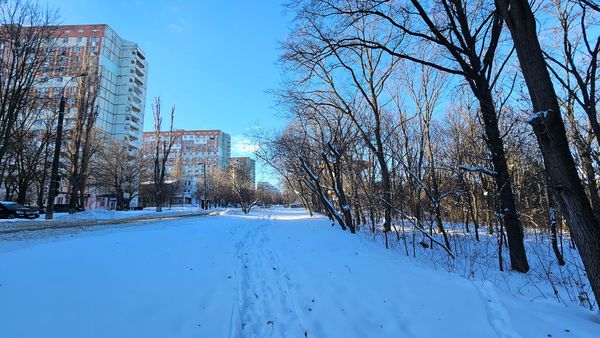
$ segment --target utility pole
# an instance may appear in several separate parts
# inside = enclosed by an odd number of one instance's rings
[[[58,178],[58,168],[60,160],[60,156],[62,143],[63,126],[66,101],[65,96],[65,90],[68,84],[73,80],[79,77],[83,77],[87,76],[87,72],[73,77],[62,87],[59,107],[54,154],[51,172],[51,179],[48,194],[47,204],[45,216],[45,219],[49,220],[53,219],[54,200],[58,192],[59,185]]]

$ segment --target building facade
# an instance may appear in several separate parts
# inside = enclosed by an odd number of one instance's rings
[[[189,203],[197,203],[196,189],[198,182],[202,182],[204,178],[223,173],[227,168],[230,161],[231,145],[231,139],[230,135],[220,130],[177,130],[175,133],[176,141],[173,146],[166,165],[166,175],[171,179],[175,177],[182,181],[183,185],[181,195],[185,201],[190,201]],[[152,158],[154,149],[155,136],[155,132],[144,132],[142,151],[144,157]],[[163,137],[166,137],[167,132],[163,132]]]
[[[255,186],[255,160],[249,157],[231,157],[230,162],[231,168],[242,168],[247,171],[246,173],[250,179],[250,182],[253,187]]]
[[[280,193],[279,189],[269,182],[263,181],[259,182],[257,182],[256,187],[257,190],[263,190],[273,194],[278,194]]]
[[[37,76],[36,87],[38,94],[48,100],[47,113],[53,115],[57,113],[57,101],[63,94],[66,99],[64,122],[63,149],[67,145],[70,129],[73,128],[78,108],[81,104],[78,99],[85,90],[84,83],[92,84],[95,88],[90,91],[95,99],[91,101],[88,109],[95,114],[94,128],[100,132],[100,136],[103,141],[113,141],[127,145],[132,156],[139,155],[141,151],[148,75],[148,62],[144,53],[137,43],[123,39],[109,26],[103,24],[95,25],[65,25],[53,27],[55,38],[45,44],[47,59]],[[105,188],[100,186],[87,186],[85,209],[92,209],[97,207]],[[69,182],[62,177],[55,203],[61,204],[68,203]],[[38,120],[42,125],[44,121]]]
[[[97,115],[95,126],[106,136],[129,145],[131,152],[141,149],[148,74],[148,64],[145,54],[136,43],[123,39],[109,25],[73,25],[57,26],[55,33],[58,39],[48,48],[49,58],[41,73],[42,80],[38,86],[38,91],[48,97],[59,97],[64,87],[67,104],[64,127],[68,128],[68,122],[74,115],[77,105],[75,98],[79,81],[71,79],[80,75],[83,69],[87,69],[87,76],[96,76],[99,82],[98,91],[95,103]]]

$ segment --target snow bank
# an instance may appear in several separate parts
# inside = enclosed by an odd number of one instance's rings
[[[156,212],[154,208],[147,208],[143,210],[118,211],[112,210],[96,209],[73,214],[63,213],[58,213],[54,214],[54,219],[50,220],[46,220],[43,215],[36,219],[31,220],[25,219],[0,219],[0,231],[9,231],[23,229],[32,229],[40,227],[46,227],[49,225],[65,225],[76,224],[87,225],[100,222],[123,220],[129,220],[190,215],[200,215],[210,213],[206,211],[191,207],[179,207],[175,208],[164,208],[162,212]]]

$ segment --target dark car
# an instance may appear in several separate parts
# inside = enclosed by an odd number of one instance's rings
[[[27,218],[31,219],[39,217],[39,212],[30,208],[22,206],[23,205],[13,202],[0,202],[0,218],[6,218],[10,219],[17,218]]]
[[[37,206],[29,205],[25,205],[26,208],[29,208],[33,210],[38,212],[41,215],[45,214],[45,208],[41,208]]]
[[[69,212],[69,205],[67,204],[54,204],[53,209],[53,211],[58,213],[63,212]],[[80,207],[76,207],[76,212],[81,212],[85,210],[84,208]]]

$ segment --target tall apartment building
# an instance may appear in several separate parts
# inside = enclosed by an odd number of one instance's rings
[[[232,168],[244,168],[244,170],[247,170],[247,173],[250,178],[251,182],[251,185],[254,186],[255,184],[255,160],[249,157],[232,157],[230,160],[230,164]]]
[[[259,190],[263,190],[271,193],[276,194],[280,193],[279,189],[269,182],[263,181],[256,183],[256,189]]]
[[[184,195],[191,201],[195,199],[196,183],[203,179],[205,172],[207,177],[221,173],[228,167],[230,159],[231,147],[231,139],[230,135],[220,130],[176,130],[176,142],[173,146],[166,165],[166,171],[168,175],[175,175],[177,170],[184,183]],[[153,149],[155,138],[155,132],[143,132],[143,141],[142,152],[144,156],[151,157],[153,153]]]
[[[146,95],[148,63],[144,53],[136,43],[123,39],[109,25],[73,25],[57,26],[56,31],[57,39],[49,53],[49,58],[41,76],[43,80],[39,86],[39,92],[50,97],[58,97],[62,89],[66,85],[65,95],[67,99],[66,122],[73,116],[76,108],[75,95],[77,91],[77,81],[69,81],[74,77],[80,75],[83,64],[90,65],[91,74],[87,76],[100,76],[99,90],[96,101],[97,115],[96,126],[108,136],[118,141],[127,143],[132,151],[141,148]]]

